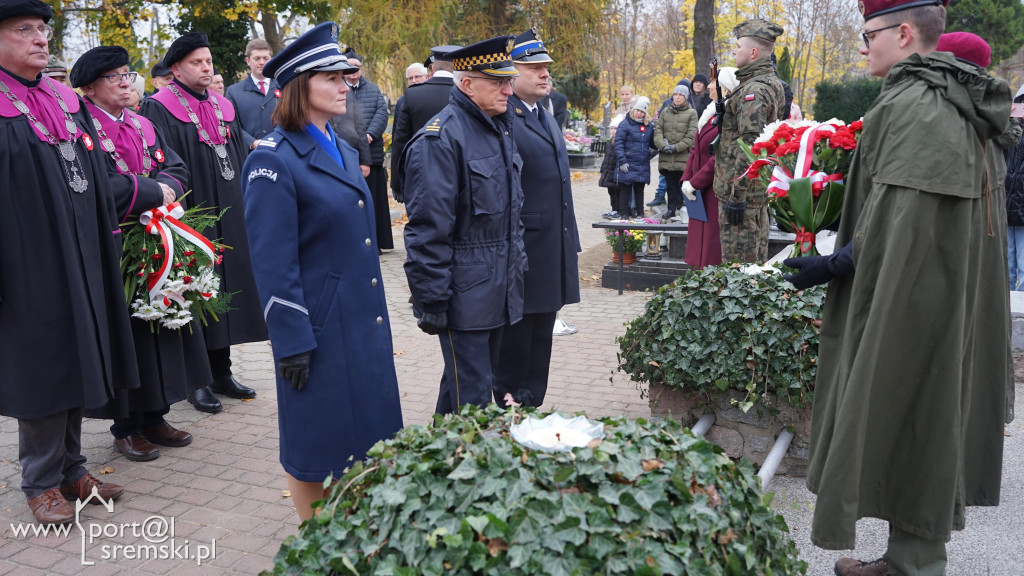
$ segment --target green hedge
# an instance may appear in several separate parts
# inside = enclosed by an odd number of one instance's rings
[[[882,83],[881,79],[869,78],[857,78],[834,82],[821,82],[816,85],[816,97],[813,110],[815,119],[821,121],[837,118],[847,123],[860,119],[868,109],[880,93]]]
[[[745,461],[734,463],[719,449],[668,419],[656,422],[605,417],[605,439],[568,452],[550,454],[527,449],[511,440],[508,428],[515,415],[492,406],[484,410],[467,405],[458,416],[436,417],[430,427],[411,426],[373,448],[367,461],[356,464],[336,485],[318,515],[301,525],[299,535],[287,537],[275,559],[274,574],[472,575],[704,575],[793,575],[807,572],[783,518],[769,509],[770,495],[761,495],[753,468]]]
[[[718,391],[737,390],[747,393],[741,408],[747,410],[768,391],[783,401],[798,408],[812,402],[818,343],[816,320],[820,318],[824,297],[824,286],[798,292],[779,274],[744,274],[736,265],[722,265],[691,272],[663,288],[647,303],[643,314],[627,326],[626,333],[619,338],[618,368],[640,385],[656,384],[695,392],[707,401]]]

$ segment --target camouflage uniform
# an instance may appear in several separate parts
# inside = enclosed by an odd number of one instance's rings
[[[769,224],[767,198],[759,183],[747,178],[736,180],[751,163],[736,141],[741,138],[750,145],[759,136],[765,125],[783,117],[785,97],[783,87],[775,72],[769,57],[765,56],[738,69],[737,74],[740,83],[725,102],[725,112],[722,119],[720,144],[716,153],[714,190],[720,203],[719,217],[723,261],[760,262],[767,260],[768,230]],[[782,28],[773,23],[757,19],[744,21],[733,30],[737,37],[754,36],[772,42],[782,33]],[[742,224],[734,225],[728,222],[724,209],[727,201],[747,202]]]

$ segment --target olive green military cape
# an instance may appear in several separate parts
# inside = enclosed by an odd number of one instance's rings
[[[830,549],[855,548],[855,521],[862,517],[880,518],[903,530],[928,539],[947,541],[952,529],[963,529],[965,505],[997,505],[1002,450],[1005,391],[1002,380],[977,381],[971,355],[985,349],[1005,350],[1007,334],[978,326],[979,286],[1000,282],[1004,268],[989,265],[984,250],[993,244],[987,232],[985,142],[999,136],[1007,125],[1011,95],[1006,85],[942,52],[925,56],[914,54],[895,65],[886,77],[880,95],[865,116],[862,137],[852,162],[837,245],[853,242],[855,273],[831,282],[824,309],[812,421],[808,487],[818,495],[810,537],[817,546]],[[963,471],[969,453],[972,474]]]

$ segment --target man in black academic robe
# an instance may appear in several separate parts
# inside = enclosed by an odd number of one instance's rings
[[[184,161],[192,176],[192,193],[187,199],[189,206],[214,207],[224,213],[208,237],[230,247],[217,271],[222,277],[222,292],[231,294],[231,311],[220,316],[218,321],[210,323],[203,329],[213,377],[210,387],[200,388],[189,395],[189,401],[200,411],[215,413],[223,408],[214,393],[241,399],[255,398],[255,391],[238,383],[231,374],[230,345],[267,340],[267,335],[251,265],[242,208],[241,171],[247,152],[244,146],[242,130],[230,100],[207,89],[212,79],[213,68],[208,38],[201,32],[192,32],[175,40],[164,59],[164,64],[171,69],[175,79],[143,104],[140,112],[162,131],[169,145]],[[202,130],[189,118],[188,109],[193,111]]]
[[[396,109],[393,133],[391,163],[391,182],[392,194],[396,201],[405,202],[402,190],[403,177],[400,160],[405,147],[414,134],[439,113],[448,104],[451,91],[454,85],[453,66],[447,54],[461,47],[450,45],[432,47],[431,78],[423,83],[409,86],[405,94],[403,104],[400,109]]]
[[[0,89],[11,95],[0,99],[0,233],[0,387],[0,414],[18,419],[21,487],[38,522],[67,524],[75,520],[75,508],[65,499],[86,498],[94,487],[105,501],[122,495],[123,487],[96,480],[84,467],[86,459],[81,452],[81,427],[84,410],[104,405],[121,389],[138,388],[139,380],[118,260],[117,223],[112,218],[112,200],[107,187],[107,174],[89,115],[71,89],[40,75],[47,63],[52,9],[38,0],[0,0]],[[38,120],[31,123],[26,110]]]
[[[127,107],[131,88],[128,51],[121,46],[101,46],[89,50],[77,60],[71,72],[72,86],[82,91],[86,108],[94,118],[100,145],[107,162],[109,185],[115,200],[118,221],[122,222],[145,211],[173,202],[190,189],[189,173],[183,162],[148,119],[138,116]],[[88,417],[113,419],[114,449],[132,461],[150,461],[160,456],[156,445],[179,447],[191,444],[192,434],[174,428],[163,419],[172,403],[185,399],[188,393],[209,383],[212,379],[200,324],[196,319],[178,329],[163,327],[155,331],[149,322],[133,317],[131,321],[142,388],[117,395],[112,403],[100,410],[87,411]]]

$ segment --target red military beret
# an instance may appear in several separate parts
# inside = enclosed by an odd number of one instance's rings
[[[947,5],[950,0],[859,0],[858,7],[863,17],[865,22],[875,17],[912,8],[927,6]]]
[[[977,35],[966,32],[954,32],[941,35],[936,50],[939,51],[952,53],[955,58],[982,68],[987,68],[991,62],[991,50],[987,42]]]

